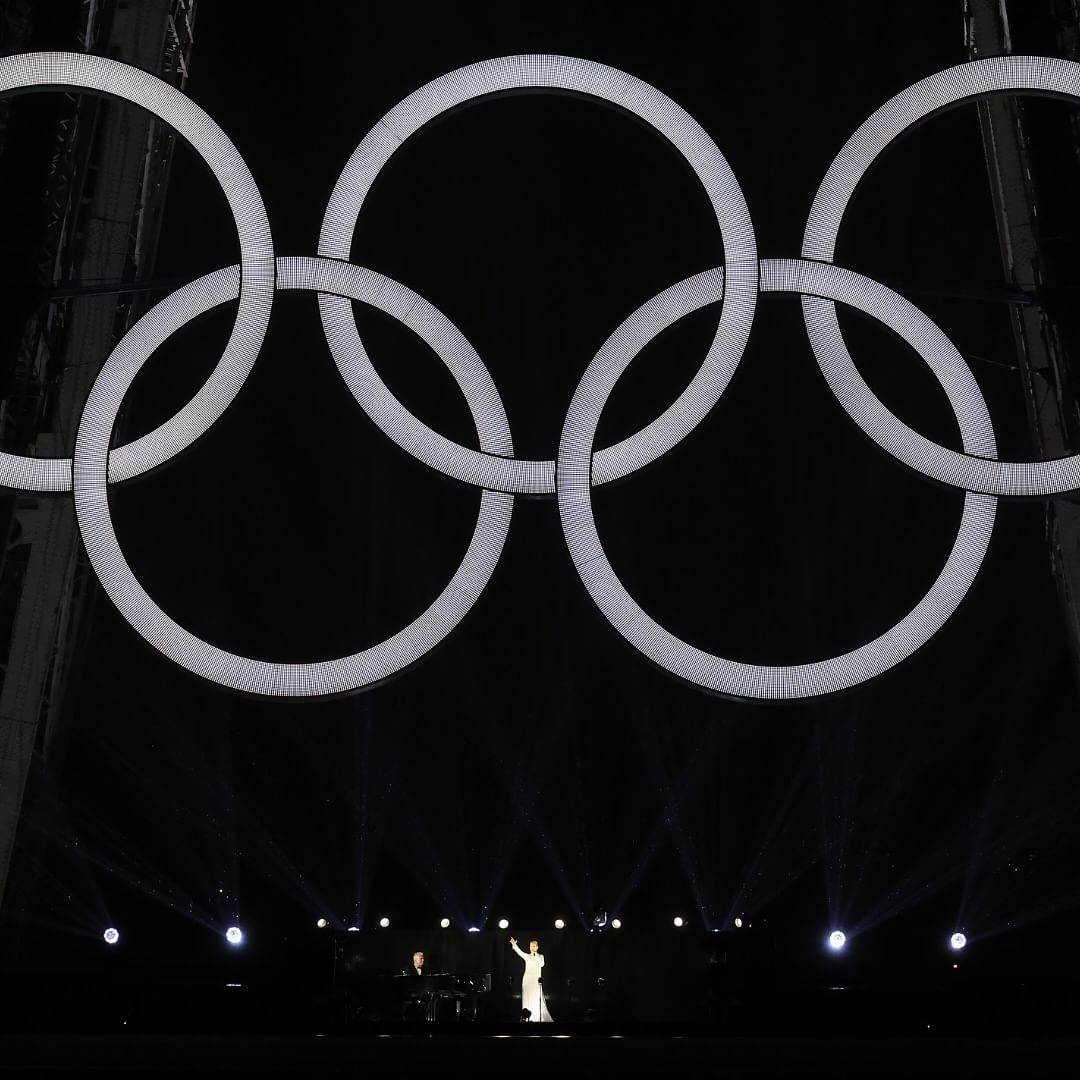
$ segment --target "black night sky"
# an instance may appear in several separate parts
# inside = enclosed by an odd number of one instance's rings
[[[459,925],[580,923],[599,905],[639,927],[666,925],[677,911],[701,927],[726,927],[736,912],[763,913],[810,952],[832,924],[887,941],[910,923],[935,946],[958,925],[976,942],[1020,941],[1080,905],[1077,694],[1046,545],[1044,502],[1002,502],[987,559],[966,601],[938,635],[900,667],[837,698],[777,707],[725,700],[673,679],[627,645],[589,600],[567,552],[553,498],[518,498],[500,567],[472,613],[436,651],[385,684],[349,697],[317,702],[260,701],[207,685],[155,654],[100,594],[77,691],[53,760],[33,774],[14,871],[34,883],[18,922],[98,943],[103,924],[139,928],[147,949],[184,948],[237,920],[267,946],[310,929],[319,914],[341,927],[390,915],[397,925],[431,926],[445,912]],[[796,256],[818,181],[851,132],[894,92],[965,58],[959,3],[795,5],[720,4],[613,12],[472,7],[422,18],[409,6],[303,5],[283,17],[200,4],[188,92],[232,138],[262,190],[279,255],[312,255],[333,182],[360,139],[391,106],[433,77],[470,62],[510,53],[555,52],[612,64],[658,87],[703,124],[740,178],[763,257]],[[593,495],[601,538],[625,586],[660,624],[702,648],[748,662],[791,663],[836,655],[881,634],[914,606],[939,571],[954,538],[963,496],[911,474],[867,441],[831,397],[807,343],[796,296],[762,299],[749,347],[732,385],[705,422],[664,458]],[[354,403],[326,348],[313,294],[279,294],[260,363],[227,415],[181,458],[111,493],[119,539],[145,588],[181,625],[227,649],[264,659],[300,661],[350,653],[391,635],[436,597],[462,558],[480,493],[433,472],[392,445]],[[495,377],[520,456],[551,458],[576,381],[606,337],[633,309],[678,280],[722,262],[719,231],[701,187],[668,144],[622,112],[563,94],[512,94],[464,108],[424,129],[393,156],[362,209],[352,259],[411,286],[460,327]],[[988,401],[1002,458],[1031,459],[991,205],[974,105],[931,119],[894,146],[859,189],[843,228],[836,262],[891,285],[928,313],[967,357]],[[178,284],[238,260],[236,234],[214,181],[184,146],[175,159],[157,277]],[[475,446],[465,401],[436,357],[408,331],[357,303],[361,332],[380,374],[406,405],[438,432]],[[598,446],[631,434],[668,406],[695,372],[715,329],[715,308],[675,325],[636,359],[603,413]],[[876,393],[916,430],[960,450],[956,423],[927,367],[888,331],[848,311],[840,315],[852,354]],[[125,440],[170,417],[209,373],[232,326],[229,308],[179,333],[140,377],[121,415]],[[1064,105],[1034,100],[1032,115],[1064,124]]]

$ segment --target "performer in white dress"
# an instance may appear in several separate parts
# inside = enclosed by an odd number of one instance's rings
[[[539,951],[539,943],[534,940],[529,942],[529,954],[519,949],[515,938],[511,938],[510,942],[514,951],[524,962],[525,966],[522,981],[521,997],[523,1010],[529,1010],[529,1022],[554,1022],[547,1008],[542,988],[541,973],[545,963],[543,955]]]

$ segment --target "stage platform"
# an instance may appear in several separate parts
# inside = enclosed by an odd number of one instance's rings
[[[681,947],[666,947],[663,939],[625,938],[635,965],[623,964],[612,942],[568,935],[551,948],[549,963],[557,974],[544,982],[555,1024],[520,1023],[520,969],[507,963],[502,935],[465,939],[473,958],[452,938],[421,941],[427,952],[462,972],[488,972],[487,988],[460,1010],[451,1000],[427,1022],[404,1006],[390,964],[410,955],[415,935],[359,934],[324,938],[290,964],[271,950],[222,953],[216,965],[193,955],[187,967],[151,963],[136,952],[99,952],[94,962],[59,969],[55,956],[28,954],[23,964],[0,973],[0,1080],[11,1077],[229,1075],[407,1077],[570,1077],[829,1076],[1056,1076],[1069,1073],[1080,1058],[1080,991],[1071,954],[1027,953],[1024,966],[989,965],[981,950],[971,961],[950,959],[904,968],[834,958],[808,963],[764,961],[778,950],[737,951],[723,935],[680,938]]]
[[[948,1072],[951,1076],[1054,1076],[1080,1059],[1080,1038],[953,1038],[928,1035],[917,1038],[749,1038],[654,1032],[569,1031],[556,1029],[539,1033],[522,1031],[450,1033],[317,1036],[245,1036],[65,1035],[0,1037],[0,1070],[4,1077],[232,1075],[406,1077],[416,1076],[519,1077],[547,1076],[559,1080],[568,1075],[687,1077],[915,1076]]]

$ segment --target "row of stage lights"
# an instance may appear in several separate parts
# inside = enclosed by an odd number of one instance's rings
[[[847,943],[847,936],[843,931],[835,930],[829,934],[827,941],[829,948],[836,952],[842,951]],[[952,934],[949,939],[949,947],[954,951],[959,951],[965,948],[968,942],[966,935],[959,931]]]
[[[384,916],[378,920],[378,926],[383,929],[390,928],[391,922],[388,917]],[[511,926],[508,919],[502,918],[497,923],[499,930],[507,930]],[[553,924],[555,929],[560,930],[565,929],[566,923],[562,918],[556,918]],[[319,918],[316,923],[316,928],[325,929],[330,925],[326,918]],[[448,917],[443,917],[439,923],[441,929],[449,929],[452,924]],[[610,923],[611,927],[616,930],[622,927],[621,919],[615,918]],[[468,926],[467,933],[480,933],[480,928],[475,926]],[[674,925],[680,927],[684,925],[684,920],[677,916],[674,921]],[[359,926],[347,926],[347,932],[359,932]]]
[[[841,952],[847,945],[847,936],[842,930],[834,930],[828,935],[827,944],[834,952]],[[234,947],[239,946],[243,943],[244,937],[242,930],[234,925],[226,930],[224,936],[227,942]],[[952,950],[959,951],[967,946],[967,936],[959,931],[952,934],[949,940],[949,945]],[[119,931],[113,927],[108,927],[103,934],[103,938],[107,945],[115,945],[119,943],[120,937]],[[682,928],[687,924],[681,916],[675,916],[672,921],[675,928]],[[749,923],[740,916],[733,921],[736,928],[749,927]],[[390,919],[384,915],[378,922],[379,928],[386,929],[390,927]],[[563,930],[566,924],[562,918],[556,918],[553,925],[556,930]],[[509,920],[503,918],[498,921],[499,930],[508,930],[510,925]],[[316,921],[317,928],[326,929],[329,924],[327,919],[321,918]],[[442,929],[448,929],[451,925],[451,919],[443,917],[439,924]],[[611,921],[611,927],[616,930],[622,927],[621,919],[616,918]],[[469,933],[479,933],[481,928],[474,926],[467,927]],[[359,927],[349,926],[346,932],[359,932]]]
[[[834,930],[828,935],[827,944],[834,952],[841,952],[847,945],[847,936],[842,930]],[[957,931],[949,937],[949,947],[954,951],[959,951],[965,948],[968,942],[965,933]],[[734,925],[736,929],[750,928],[750,923],[742,915],[734,918]],[[671,924],[676,928],[686,927],[686,920],[680,916],[674,916]],[[378,920],[378,926],[383,929],[389,928],[391,924],[389,917],[383,916]],[[507,930],[510,926],[509,920],[503,917],[497,923],[499,930]],[[566,924],[562,918],[556,918],[553,923],[555,930],[563,930]],[[451,920],[444,916],[439,923],[440,928],[447,929],[451,927]],[[618,917],[610,922],[612,929],[619,930],[623,924]],[[321,929],[328,927],[328,920],[324,918],[317,919],[316,926]],[[481,928],[474,926],[467,927],[469,933],[479,933]],[[359,932],[359,926],[348,926],[346,932]],[[596,929],[603,928],[601,923]]]
[[[242,930],[238,927],[233,926],[228,928],[225,932],[224,936],[226,940],[231,946],[238,947],[244,942],[244,936]],[[111,946],[119,944],[120,938],[120,934],[117,928],[113,927],[109,927],[103,933],[103,938],[106,944]]]
[[[847,945],[847,936],[842,930],[834,930],[828,935],[827,944],[834,952],[841,952]],[[238,947],[243,943],[244,937],[242,930],[238,927],[232,926],[225,931],[224,937],[231,946]],[[952,950],[959,951],[967,946],[967,936],[959,931],[952,934],[949,940],[949,945]],[[119,931],[113,927],[108,927],[103,934],[103,938],[107,945],[115,945],[119,943],[120,937]],[[681,916],[675,916],[672,921],[675,928],[682,928],[687,924]],[[742,917],[737,917],[734,921],[735,928],[749,927],[749,923]],[[384,915],[378,922],[379,927],[385,929],[390,927],[390,919]],[[555,930],[563,930],[566,926],[564,919],[558,918],[553,923]],[[509,920],[503,918],[498,921],[499,930],[508,930],[510,925]],[[320,917],[315,925],[320,929],[325,929],[329,924],[327,919]],[[451,925],[451,919],[443,917],[439,924],[442,929],[448,929]],[[616,930],[622,927],[621,919],[616,918],[611,921],[611,927]],[[471,926],[467,928],[469,933],[480,933],[479,927]],[[359,927],[349,926],[346,932],[359,932]]]

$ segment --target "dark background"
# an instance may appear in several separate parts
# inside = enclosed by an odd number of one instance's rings
[[[910,661],[841,697],[780,707],[725,700],[673,679],[629,648],[589,601],[566,551],[553,498],[519,498],[500,567],[472,613],[440,648],[389,682],[348,698],[314,702],[256,701],[202,682],[157,656],[101,597],[62,753],[33,775],[15,864],[23,902],[7,919],[21,962],[110,964],[100,930],[118,925],[129,959],[190,969],[220,962],[226,925],[247,930],[247,965],[320,949],[313,920],[370,928],[385,913],[396,927],[431,928],[444,913],[458,926],[585,924],[598,905],[644,932],[683,914],[695,930],[729,929],[736,912],[752,913],[792,955],[814,961],[831,926],[853,935],[852,960],[903,956],[945,966],[947,935],[963,926],[974,962],[1051,967],[1064,946],[1053,934],[1077,908],[1077,696],[1044,538],[1043,502],[1002,502],[985,566],[957,615]],[[337,174],[363,135],[395,103],[432,78],[466,63],[514,52],[556,52],[608,63],[655,85],[687,110],[720,146],[744,189],[762,257],[795,256],[817,183],[849,135],[893,93],[965,57],[959,3],[666,6],[641,19],[622,9],[534,13],[478,7],[429,15],[314,2],[275,16],[264,5],[200,4],[188,92],[234,140],[265,196],[278,254],[315,254],[320,219]],[[763,297],[741,370],[709,418],[659,462],[593,494],[600,534],[622,582],[656,620],[695,645],[742,661],[790,663],[836,655],[879,635],[913,607],[939,571],[954,538],[963,497],[912,475],[865,440],[830,396],[805,339],[797,297]],[[392,634],[433,600],[462,558],[480,497],[394,448],[353,403],[323,340],[313,295],[279,295],[261,360],[232,408],[194,448],[153,475],[112,490],[118,537],[145,588],[181,625],[225,648],[264,659],[300,661],[350,653]],[[560,94],[492,98],[428,126],[393,156],[362,209],[352,259],[411,286],[460,327],[494,374],[520,456],[552,458],[568,401],[588,361],[626,314],[674,282],[723,261],[718,229],[700,185],[660,137],[618,111]],[[975,106],[921,124],[888,153],[858,190],[842,230],[836,262],[897,288],[933,317],[970,362],[988,400],[1002,457],[1031,458]],[[182,282],[238,259],[225,200],[184,147],[175,161],[157,275]],[[715,309],[675,325],[637,358],[601,418],[598,446],[626,436],[658,414],[688,382],[715,331]],[[435,430],[475,446],[465,402],[438,360],[406,330],[356,304],[364,341],[389,387]],[[960,450],[957,427],[929,370],[886,330],[842,311],[850,351],[877,394],[916,430]],[[122,413],[126,439],[168,418],[210,371],[232,324],[227,310],[181,332],[139,378]],[[1046,183],[1052,191],[1070,165],[1066,105],[1032,100],[1031,116],[1047,133]],[[1031,5],[1016,48],[1052,51],[1043,5]],[[1068,248],[1068,208],[1048,222]]]

